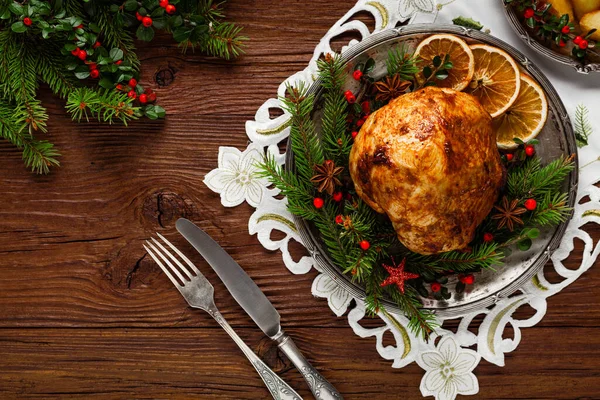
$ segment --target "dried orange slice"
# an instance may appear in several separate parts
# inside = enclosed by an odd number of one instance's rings
[[[520,82],[520,91],[514,103],[504,113],[493,120],[493,124],[497,137],[497,146],[504,149],[509,149],[517,147],[517,145],[512,138],[518,138],[526,142],[536,137],[542,129],[546,121],[548,112],[548,103],[544,92],[540,85],[527,75],[521,73]]]
[[[470,45],[475,61],[475,69],[473,78],[469,85],[464,91],[477,97],[484,109],[493,117],[497,117],[508,109],[515,101],[519,93],[520,85],[520,74],[518,66],[511,56],[501,49],[483,44]]]
[[[471,81],[474,71],[474,58],[471,50],[465,41],[455,36],[447,34],[437,34],[429,37],[421,42],[414,53],[422,60],[422,65],[434,65],[434,58],[439,57],[442,61],[449,55],[449,60],[452,64],[452,68],[448,70],[448,77],[442,80],[436,80],[436,86],[441,87],[445,87],[460,91],[466,88]],[[422,80],[425,78],[421,75],[418,79]]]

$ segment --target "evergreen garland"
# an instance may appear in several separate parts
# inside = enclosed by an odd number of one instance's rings
[[[57,158],[59,154],[52,144],[35,138],[34,134],[46,132],[47,112],[36,96],[39,83],[46,83],[55,95],[66,100],[66,111],[77,121],[93,119],[110,123],[117,121],[123,123],[143,116],[153,119],[165,117],[165,110],[155,103],[157,95],[150,89],[145,89],[137,82],[141,64],[135,52],[134,38],[144,41],[152,40],[156,30],[162,30],[172,34],[174,40],[179,43],[183,51],[195,48],[209,55],[226,59],[237,57],[241,53],[245,39],[241,34],[241,27],[223,20],[222,2],[207,0],[0,0],[0,136],[22,149],[25,165],[38,173],[48,173],[50,167],[59,165]]]
[[[432,255],[417,254],[402,246],[389,219],[373,210],[357,196],[348,169],[349,156],[355,134],[368,114],[386,104],[391,99],[376,92],[393,93],[395,88],[409,86],[413,91],[425,85],[416,77],[429,67],[431,73],[425,75],[426,85],[434,85],[448,75],[441,72],[452,69],[452,62],[446,57],[437,57],[431,66],[425,66],[403,46],[390,52],[387,62],[387,76],[377,81],[368,75],[375,68],[373,59],[357,66],[352,76],[363,84],[356,96],[343,90],[346,73],[340,57],[328,56],[317,62],[322,93],[318,101],[322,108],[318,130],[314,121],[315,97],[307,94],[305,83],[287,89],[287,97],[281,99],[291,117],[290,141],[296,169],[288,172],[279,166],[273,157],[266,156],[258,174],[266,178],[287,197],[290,212],[314,224],[332,262],[366,290],[365,306],[369,313],[385,312],[382,301],[385,297],[396,303],[409,319],[409,327],[416,333],[426,337],[435,327],[435,316],[423,307],[419,296],[445,300],[453,296],[445,285],[449,275],[459,274],[459,282],[454,290],[458,293],[464,291],[466,285],[474,283],[472,273],[500,266],[509,247],[515,245],[525,251],[540,234],[539,228],[558,224],[566,219],[571,211],[567,204],[567,194],[562,191],[564,180],[574,167],[571,157],[561,157],[544,166],[532,151],[537,139],[524,144],[516,138],[519,148],[510,155],[501,156],[507,168],[507,184],[495,208],[479,227],[470,248]],[[418,278],[405,281],[404,291],[384,283],[388,275],[382,264],[397,266],[396,259],[410,275],[418,274]],[[335,183],[335,192],[325,193],[323,180],[329,178]],[[429,291],[424,284],[439,285],[439,291]],[[537,206],[528,208],[533,201]],[[341,169],[339,176],[332,176]]]

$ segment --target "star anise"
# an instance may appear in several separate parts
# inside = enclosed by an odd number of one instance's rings
[[[391,100],[405,93],[405,92],[410,86],[412,82],[401,79],[399,75],[397,74],[392,76],[387,76],[384,80],[374,83],[374,86],[377,92],[375,99],[383,102]]]
[[[326,160],[324,163],[315,167],[315,175],[311,178],[311,182],[317,185],[318,192],[322,192],[324,191],[331,195],[333,193],[336,186],[341,185],[341,182],[337,176],[343,171],[343,167],[336,167],[334,162],[331,160]]]
[[[504,196],[500,205],[495,205],[494,208],[499,212],[491,217],[493,218],[491,219],[498,220],[498,230],[505,226],[512,232],[515,224],[523,224],[523,220],[518,216],[524,214],[527,210],[523,207],[518,207],[518,199],[512,200],[509,204],[509,201],[506,196]]]

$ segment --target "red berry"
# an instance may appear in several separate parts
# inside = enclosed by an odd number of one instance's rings
[[[313,199],[313,203],[314,207],[318,209],[322,208],[324,204],[324,200],[321,198],[317,197]]]
[[[83,61],[85,60],[87,56],[87,52],[84,50],[80,49],[77,55],[78,58]]]
[[[358,81],[359,80],[362,78],[363,74],[363,72],[359,70],[355,70],[353,73],[353,78]]]
[[[128,83],[132,88],[135,88],[137,85],[137,80],[135,78],[131,78]]]
[[[361,118],[361,119],[358,120],[356,124],[358,126],[356,127],[360,127],[364,124],[365,120]]]
[[[566,34],[570,33],[570,27],[567,25],[566,25],[562,28],[561,32],[564,34]]]
[[[573,42],[577,45],[579,45],[583,39],[581,36],[576,36],[573,40]]]
[[[365,101],[361,103],[362,112],[366,114],[369,114],[370,112],[370,105],[368,101]]]
[[[89,69],[92,70],[97,69],[97,64],[94,62],[90,62],[88,65]]]
[[[561,39],[559,42],[559,47],[564,47],[566,46],[566,42],[565,41]]]
[[[29,17],[25,17],[23,20],[23,24],[27,26],[31,26],[32,25],[32,21]]]
[[[175,5],[169,4],[165,7],[167,14],[171,15],[175,13],[176,9]]]
[[[531,8],[527,8],[524,13],[524,17],[528,19],[533,17],[535,13],[533,9]]]
[[[94,79],[98,78],[100,74],[98,69],[92,69],[90,72],[90,77]]]
[[[337,215],[335,218],[335,222],[338,224],[342,224],[343,223],[343,219],[342,215]]]
[[[123,90],[123,85],[121,84],[117,84],[116,86],[116,90],[121,91]]]
[[[475,280],[474,276],[473,274],[469,274],[462,277],[461,282],[465,284],[473,284]]]
[[[136,11],[136,17],[138,21],[142,21],[143,20],[143,16]]]
[[[148,100],[149,102],[153,102],[155,101],[157,96],[156,97],[156,93],[152,92],[151,91],[148,95]]]
[[[142,23],[144,27],[151,27],[153,22],[152,18],[146,16],[142,18]]]
[[[437,282],[434,282],[430,285],[432,292],[436,293],[440,291],[441,289],[441,284]]]
[[[72,49],[71,54],[76,57],[79,55],[79,49],[77,48],[73,50]]]
[[[341,192],[335,192],[333,195],[333,200],[337,202],[340,202],[343,198],[343,193]]]
[[[524,205],[527,210],[532,211],[536,209],[537,205],[537,203],[535,199],[529,198],[531,199],[527,199],[524,203]]]
[[[483,241],[487,243],[493,241],[494,237],[491,233],[487,233],[486,231],[483,236]]]
[[[169,4],[168,0],[160,0],[159,2],[159,6],[163,8],[167,7],[168,3]]]
[[[370,243],[368,241],[364,240],[362,240],[359,244],[360,248],[364,251],[367,251],[370,247]]]
[[[354,95],[352,94],[346,97],[346,98],[348,102],[348,103],[353,104],[356,102],[356,99]]]
[[[114,63],[117,65],[121,65],[122,64],[122,60],[119,60]]]
[[[148,99],[147,100],[147,95],[143,93],[143,94],[140,95],[139,98],[140,103],[145,104],[146,104]]]
[[[525,147],[525,151],[526,155],[530,157],[534,155],[535,154],[535,150],[534,146],[530,145],[526,145]]]
[[[351,134],[351,135],[353,139],[356,138],[357,134],[358,136],[358,131],[353,131]]]
[[[127,95],[130,98],[134,100],[136,99],[137,95],[135,91],[134,90],[130,90]]]
[[[352,95],[353,95],[352,91],[350,90],[348,90],[344,92],[344,96],[347,98]]]
[[[512,161],[513,157],[514,157],[512,153],[507,153],[505,156],[507,160],[508,161]]]
[[[582,39],[579,44],[578,43],[579,48],[584,50],[588,48],[589,44],[588,40]]]
[[[92,47],[95,49],[101,46],[101,42],[97,41],[96,41]]]
[[[74,29],[83,29],[84,27],[84,25],[83,24],[79,24],[79,25],[74,27]]]

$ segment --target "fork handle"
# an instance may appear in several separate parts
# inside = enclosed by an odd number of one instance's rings
[[[280,331],[274,339],[281,350],[302,374],[316,400],[343,400],[342,396],[331,383],[326,380],[304,357],[293,341],[284,331]]]
[[[271,370],[244,342],[227,322],[218,310],[212,310],[208,312],[230,336],[244,353],[261,377],[274,399],[279,400],[303,400],[301,396],[296,393],[288,384]]]

